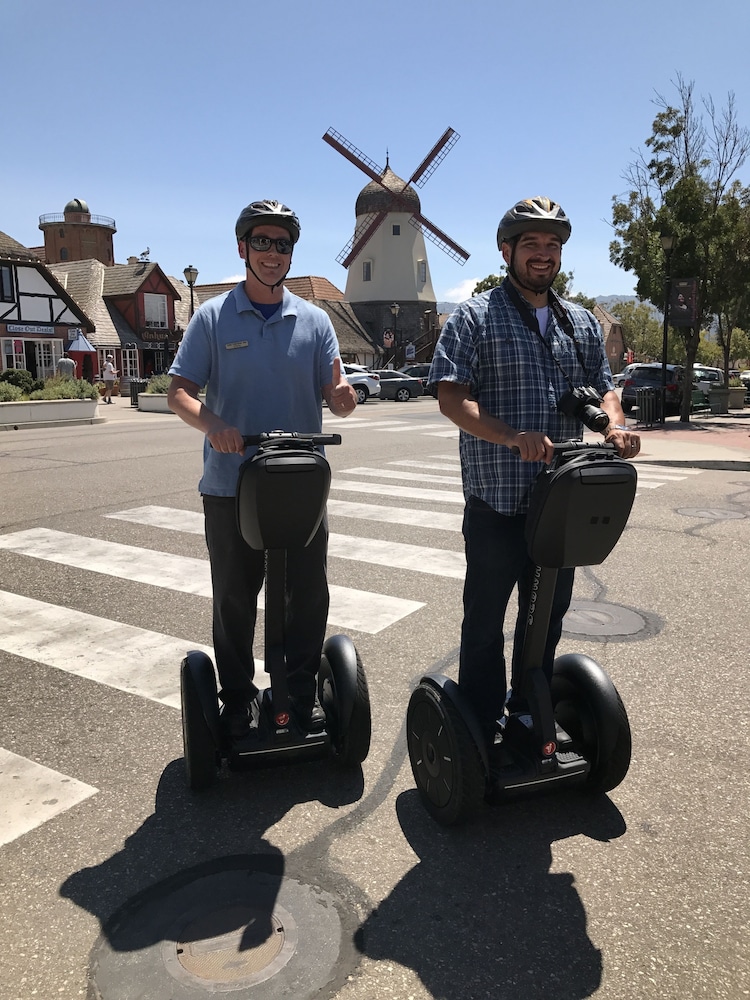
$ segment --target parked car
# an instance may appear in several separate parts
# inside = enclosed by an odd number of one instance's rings
[[[629,413],[636,404],[636,393],[638,389],[651,388],[660,392],[662,383],[662,363],[649,363],[637,364],[623,384],[621,401],[624,413]],[[665,395],[665,408],[668,413],[680,413],[684,389],[684,381],[685,371],[684,366],[667,364],[666,369],[667,379]]]
[[[392,369],[370,370],[380,378],[380,399],[400,401],[402,402],[423,395],[423,385],[422,380]]]
[[[379,396],[381,389],[379,376],[362,365],[344,363],[343,368],[347,379],[354,388],[359,405],[366,402],[368,398]]]
[[[740,372],[739,376],[740,380],[744,383],[746,387],[750,387],[750,370],[745,370]]]
[[[411,363],[403,366],[399,369],[403,374],[422,379],[424,393],[429,395],[436,396],[435,390],[429,390],[427,382],[431,365],[429,363]]]
[[[638,365],[638,363],[631,363],[624,368],[621,373],[613,374],[613,380],[616,388],[622,386],[631,373]]]

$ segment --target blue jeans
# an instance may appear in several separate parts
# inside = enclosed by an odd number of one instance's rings
[[[250,549],[240,534],[237,523],[235,498],[204,495],[205,531],[211,567],[213,596],[213,641],[222,697],[226,701],[246,699],[255,695],[253,646],[257,609],[257,599],[265,580],[265,552]],[[329,605],[329,593],[327,581],[327,521],[325,517],[308,547],[287,550],[285,592],[285,646],[289,695],[312,702],[326,628]]]
[[[465,508],[463,524],[467,568],[463,595],[464,613],[461,638],[459,685],[475,712],[488,742],[494,739],[496,723],[502,712],[507,690],[503,627],[506,610],[514,587],[518,584],[518,614],[515,627],[512,666],[514,678],[519,666],[532,581],[535,567],[528,554],[524,535],[526,514],[503,516],[477,497],[470,497]],[[542,667],[550,680],[556,650],[562,631],[562,623],[571,601],[575,570],[561,569],[558,574]],[[511,702],[510,710],[524,710],[524,705]]]

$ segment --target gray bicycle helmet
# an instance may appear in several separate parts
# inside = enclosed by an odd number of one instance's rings
[[[502,243],[510,241],[524,232],[533,231],[549,232],[558,236],[563,244],[567,241],[571,233],[570,221],[559,204],[544,196],[537,196],[519,202],[504,215],[498,227],[497,236],[498,249],[502,249]]]
[[[275,200],[262,200],[251,203],[243,209],[238,218],[235,227],[237,241],[243,240],[256,225],[268,224],[280,226],[288,230],[294,243],[298,241],[301,229],[299,221],[294,212],[283,204]]]

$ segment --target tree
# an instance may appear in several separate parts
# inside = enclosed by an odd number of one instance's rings
[[[728,304],[740,296],[739,278],[733,272],[729,280],[722,269],[727,264],[721,247],[737,244],[740,214],[735,211],[734,201],[743,204],[748,195],[732,180],[750,152],[750,132],[738,124],[733,94],[729,94],[725,108],[719,113],[710,97],[702,102],[707,122],[695,105],[692,82],[687,83],[678,75],[675,85],[679,101],[676,108],[657,93],[658,112],[652,124],[652,135],[644,142],[650,154],[640,153],[623,175],[631,189],[623,198],[613,197],[613,226],[616,238],[610,245],[610,259],[617,265],[636,274],[638,296],[660,308],[664,307],[666,270],[660,235],[668,231],[674,238],[670,274],[698,279],[698,308],[694,326],[680,328],[687,368],[692,368],[699,344],[701,328],[710,326],[712,318],[726,312]],[[690,397],[685,393],[680,419],[689,420]]]
[[[568,273],[560,270],[554,280],[552,288],[561,298],[576,302],[591,310],[596,303],[594,299],[589,298],[581,293],[571,294],[571,287],[574,275],[572,271]],[[500,275],[490,274],[475,285],[472,295],[477,295],[500,285],[507,274],[507,268],[503,263]]]
[[[623,330],[623,340],[626,348],[633,351],[636,360],[650,360],[661,354],[663,333],[661,323],[657,320],[649,306],[642,302],[625,301],[614,304],[611,308],[611,312],[620,320]]]
[[[500,275],[491,274],[477,283],[474,288],[472,294],[475,296],[500,285],[504,279],[505,275],[505,268],[503,267]]]

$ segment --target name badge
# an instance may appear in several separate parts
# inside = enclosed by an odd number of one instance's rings
[[[225,344],[225,349],[230,350],[247,347],[248,345],[248,340],[244,340]]]

